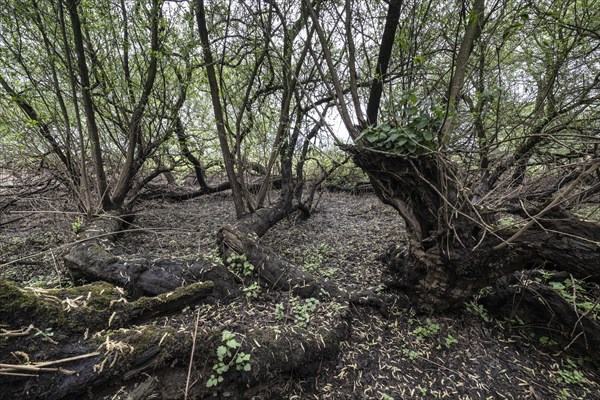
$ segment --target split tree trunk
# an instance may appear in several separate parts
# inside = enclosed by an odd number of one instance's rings
[[[485,287],[493,286],[500,278],[516,271],[539,268],[566,271],[577,279],[600,280],[600,250],[600,225],[572,218],[553,219],[549,212],[534,224],[502,229],[492,224],[499,215],[479,210],[459,188],[451,164],[436,154],[414,157],[385,154],[377,151],[353,147],[346,150],[352,153],[356,162],[370,177],[377,194],[381,200],[398,210],[406,222],[410,239],[408,248],[399,248],[387,255],[392,276],[388,284],[400,288],[408,294],[417,309],[427,312],[443,311],[461,304]]]

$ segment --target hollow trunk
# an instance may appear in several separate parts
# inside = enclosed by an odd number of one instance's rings
[[[392,276],[386,284],[402,289],[417,309],[427,312],[441,311],[459,305],[485,287],[492,286],[502,277],[519,270],[542,269],[566,271],[576,278],[598,280],[600,275],[597,267],[600,263],[600,228],[598,224],[578,220],[562,212],[559,219],[550,210],[533,224],[517,223],[506,228],[494,224],[499,212],[485,211],[472,204],[465,192],[460,190],[452,165],[439,154],[413,157],[385,154],[370,149],[347,148],[356,162],[369,176],[377,194],[381,200],[398,210],[406,222],[409,236],[408,246],[398,246],[386,255]]]

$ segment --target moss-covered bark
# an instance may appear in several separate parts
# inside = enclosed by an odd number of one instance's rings
[[[110,380],[133,376],[149,369],[159,367],[190,350],[190,336],[173,328],[150,325],[131,326],[162,314],[181,310],[185,305],[196,304],[212,294],[212,282],[195,283],[160,296],[150,298],[144,297],[132,302],[126,300],[124,291],[104,282],[98,282],[80,287],[48,290],[23,289],[5,280],[0,280],[0,317],[2,331],[0,340],[0,386],[7,389],[1,394],[7,398],[40,398],[59,399],[69,395],[80,393],[88,388]],[[38,364],[75,356],[85,357],[58,365],[60,369],[43,371]],[[31,370],[23,370],[24,366],[35,367]],[[31,384],[31,377],[35,375],[35,385]]]

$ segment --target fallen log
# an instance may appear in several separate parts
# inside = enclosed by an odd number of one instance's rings
[[[541,282],[538,277],[542,274],[534,272],[526,274],[518,274],[512,279],[502,280],[494,289],[479,300],[482,305],[494,315],[514,319],[517,315],[521,324],[561,340],[568,347],[574,346],[587,354],[596,354],[600,346],[600,323],[596,317],[600,309],[600,297],[587,301],[579,291],[586,291],[582,287],[578,288],[574,284],[564,293],[573,298],[569,301],[549,285]],[[570,275],[567,279],[573,279]]]
[[[133,298],[143,295],[155,295],[172,291],[181,286],[195,282],[204,281],[212,281],[214,285],[214,292],[213,299],[226,299],[239,296],[239,289],[234,276],[222,265],[203,260],[191,262],[182,260],[158,259],[124,260],[111,254],[109,250],[113,242],[131,220],[131,216],[124,217],[113,214],[106,214],[89,223],[78,236],[77,243],[72,247],[64,258],[65,263],[75,278],[81,278],[88,281],[106,281],[126,289]]]
[[[142,297],[132,303],[127,301],[122,290],[103,282],[72,288],[45,290],[22,289],[7,281],[0,280],[0,320],[3,326],[14,332],[27,323],[31,328],[22,335],[4,337],[0,345],[0,384],[2,398],[60,399],[70,395],[80,394],[89,388],[112,380],[122,378],[124,373],[137,374],[150,368],[156,368],[188,351],[190,342],[189,336],[172,328],[151,325],[129,328],[133,323],[137,324],[159,316],[181,310],[182,306],[203,301],[213,291],[211,282],[193,284],[153,298]]]

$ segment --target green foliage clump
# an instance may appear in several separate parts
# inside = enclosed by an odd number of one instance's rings
[[[225,372],[229,371],[230,367],[235,366],[236,370],[249,372],[251,369],[250,359],[252,355],[239,351],[241,345],[236,339],[235,334],[226,330],[222,334],[221,345],[218,347],[216,352],[218,361],[213,365],[214,375],[213,373],[206,383],[206,388],[215,387],[224,380],[223,375]]]
[[[358,140],[363,140],[365,144],[376,149],[399,154],[419,155],[434,151],[438,145],[437,137],[443,122],[445,113],[443,106],[424,100],[419,100],[414,93],[408,92],[399,98],[399,110],[393,120],[369,127],[363,130]]]
[[[492,320],[491,319],[487,311],[484,306],[480,304],[475,301],[471,301],[466,303],[466,310],[473,315],[480,317],[480,318],[486,322],[490,322]]]
[[[234,272],[241,274],[244,276],[251,276],[254,271],[254,265],[248,261],[246,255],[244,254],[239,255],[235,253],[233,253],[227,258],[226,262],[227,266]]]
[[[332,267],[323,267],[323,264],[330,251],[329,247],[325,244],[320,244],[319,246],[312,250],[305,252],[304,257],[303,269],[307,272],[316,275],[322,276],[326,278],[330,278],[336,273],[336,269]]]
[[[80,216],[76,217],[71,224],[71,231],[75,234],[76,234],[80,233],[83,227],[83,218]]]
[[[578,313],[582,313],[590,318],[597,319],[600,315],[600,306],[595,298],[591,295],[588,292],[584,286],[584,283],[574,279],[567,278],[561,282],[551,281],[547,284],[570,304],[574,305]]]
[[[260,291],[260,286],[257,282],[253,282],[253,283],[243,288],[243,291],[247,299],[254,299],[259,297]]]
[[[306,327],[310,321],[312,313],[314,312],[320,303],[318,299],[314,298],[306,298],[303,303],[294,297],[292,300],[292,312],[295,324],[301,327]]]
[[[440,325],[431,321],[430,319],[427,319],[425,325],[415,328],[412,333],[416,335],[421,338],[427,338],[432,337],[438,334],[440,330]]]
[[[308,298],[303,300],[297,297],[291,297],[289,304],[290,306],[287,312],[283,303],[276,304],[275,311],[275,319],[281,321],[285,319],[288,316],[293,319],[295,325],[303,328],[307,327],[313,315],[321,302],[315,298]]]
[[[562,383],[569,384],[583,384],[588,381],[580,370],[576,362],[571,359],[568,359],[566,368],[560,369],[557,371],[558,375],[557,380]]]

